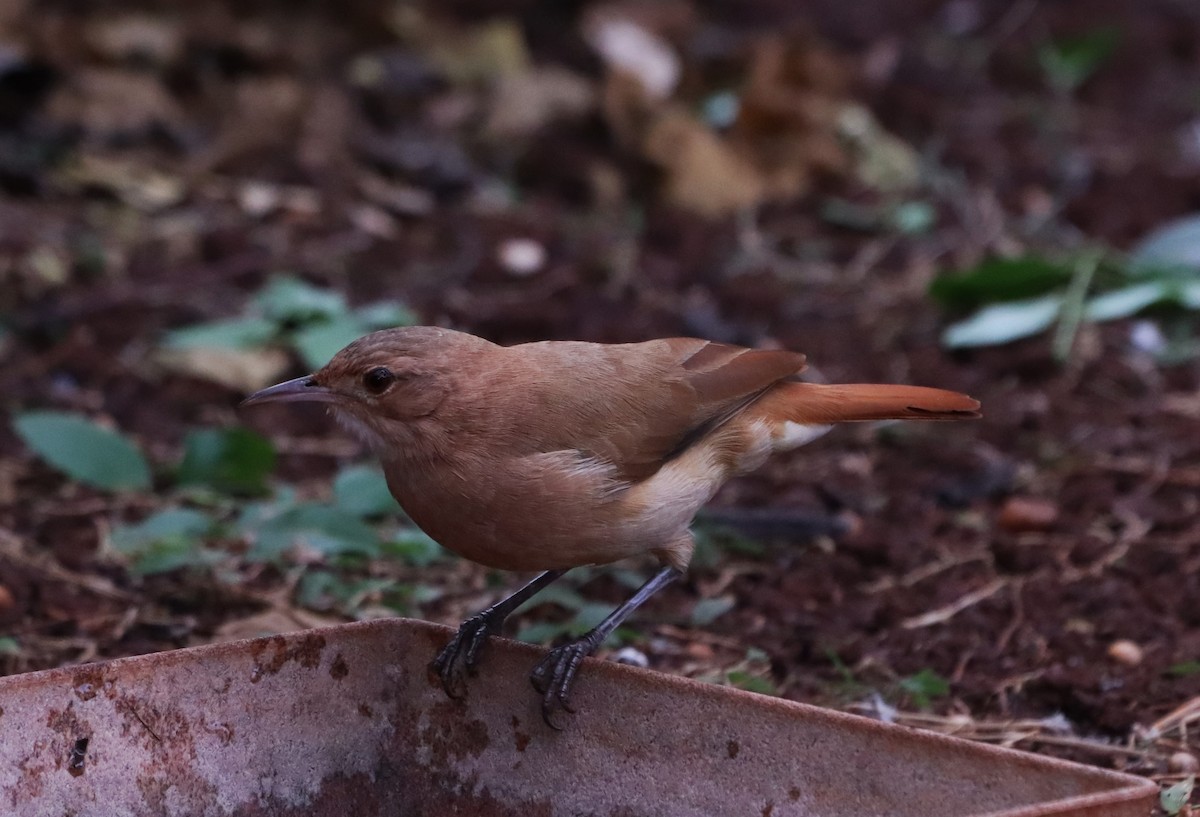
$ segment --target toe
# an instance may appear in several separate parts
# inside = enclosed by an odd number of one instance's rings
[[[531,684],[538,693],[543,694],[547,691],[549,680],[549,666],[555,653],[551,652],[535,665],[529,676]]]

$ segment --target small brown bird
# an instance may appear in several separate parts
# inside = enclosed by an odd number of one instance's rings
[[[759,467],[772,452],[791,450],[824,434],[834,423],[896,419],[941,420],[978,417],[979,402],[964,395],[937,389],[898,385],[821,385],[797,381],[806,357],[789,351],[751,349],[686,337],[616,345],[582,342],[542,342],[503,347],[471,335],[430,326],[382,330],[351,343],[318,372],[256,392],[242,406],[279,401],[328,402],[338,420],[363,439],[381,460],[390,491],[415,523],[448,550],[495,569],[545,571],[517,592],[467,620],[432,664],[449,696],[458,697],[487,640],[517,607],[573,567],[605,563],[652,552],[663,565],[656,575],[595,628],[577,640],[551,650],[531,673],[548,724],[557,708],[571,712],[569,694],[578,667],[638,606],[686,571],[693,549],[691,519],[726,480]]]

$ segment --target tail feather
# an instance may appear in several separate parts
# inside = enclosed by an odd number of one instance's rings
[[[978,401],[963,394],[940,389],[905,385],[873,384],[852,384],[830,385],[782,381],[765,395],[760,407],[766,418],[814,426],[824,426],[836,423],[897,419],[910,420],[954,420],[980,417]]]

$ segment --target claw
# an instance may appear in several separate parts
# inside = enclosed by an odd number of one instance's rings
[[[472,674],[478,663],[483,648],[496,626],[486,614],[480,613],[464,621],[452,639],[431,663],[431,668],[438,676],[447,696],[456,700],[464,698],[466,690],[466,676]]]
[[[589,639],[586,638],[552,649],[533,669],[530,676],[531,683],[542,696],[542,719],[551,728],[561,732],[562,727],[554,722],[554,715],[560,710],[573,715],[576,710],[571,706],[570,695],[576,674],[583,659],[594,651],[595,647]]]
[[[516,592],[463,622],[452,639],[430,664],[430,670],[437,675],[447,696],[458,700],[466,695],[466,677],[474,674],[474,670],[481,658],[483,649],[490,636],[500,631],[506,618],[524,602],[565,573],[566,569],[555,569],[545,571]]]

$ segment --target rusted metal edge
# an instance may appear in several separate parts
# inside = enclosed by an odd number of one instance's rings
[[[543,726],[526,676],[541,652],[530,645],[495,639],[464,703],[448,701],[426,665],[451,634],[449,628],[394,618],[0,678],[0,813],[138,815],[434,815],[455,813],[520,817],[767,814],[771,817],[861,815],[1032,817],[1144,817],[1157,793],[1156,784],[1141,778],[626,666],[591,660],[583,667],[575,700],[578,710],[560,734]]]

